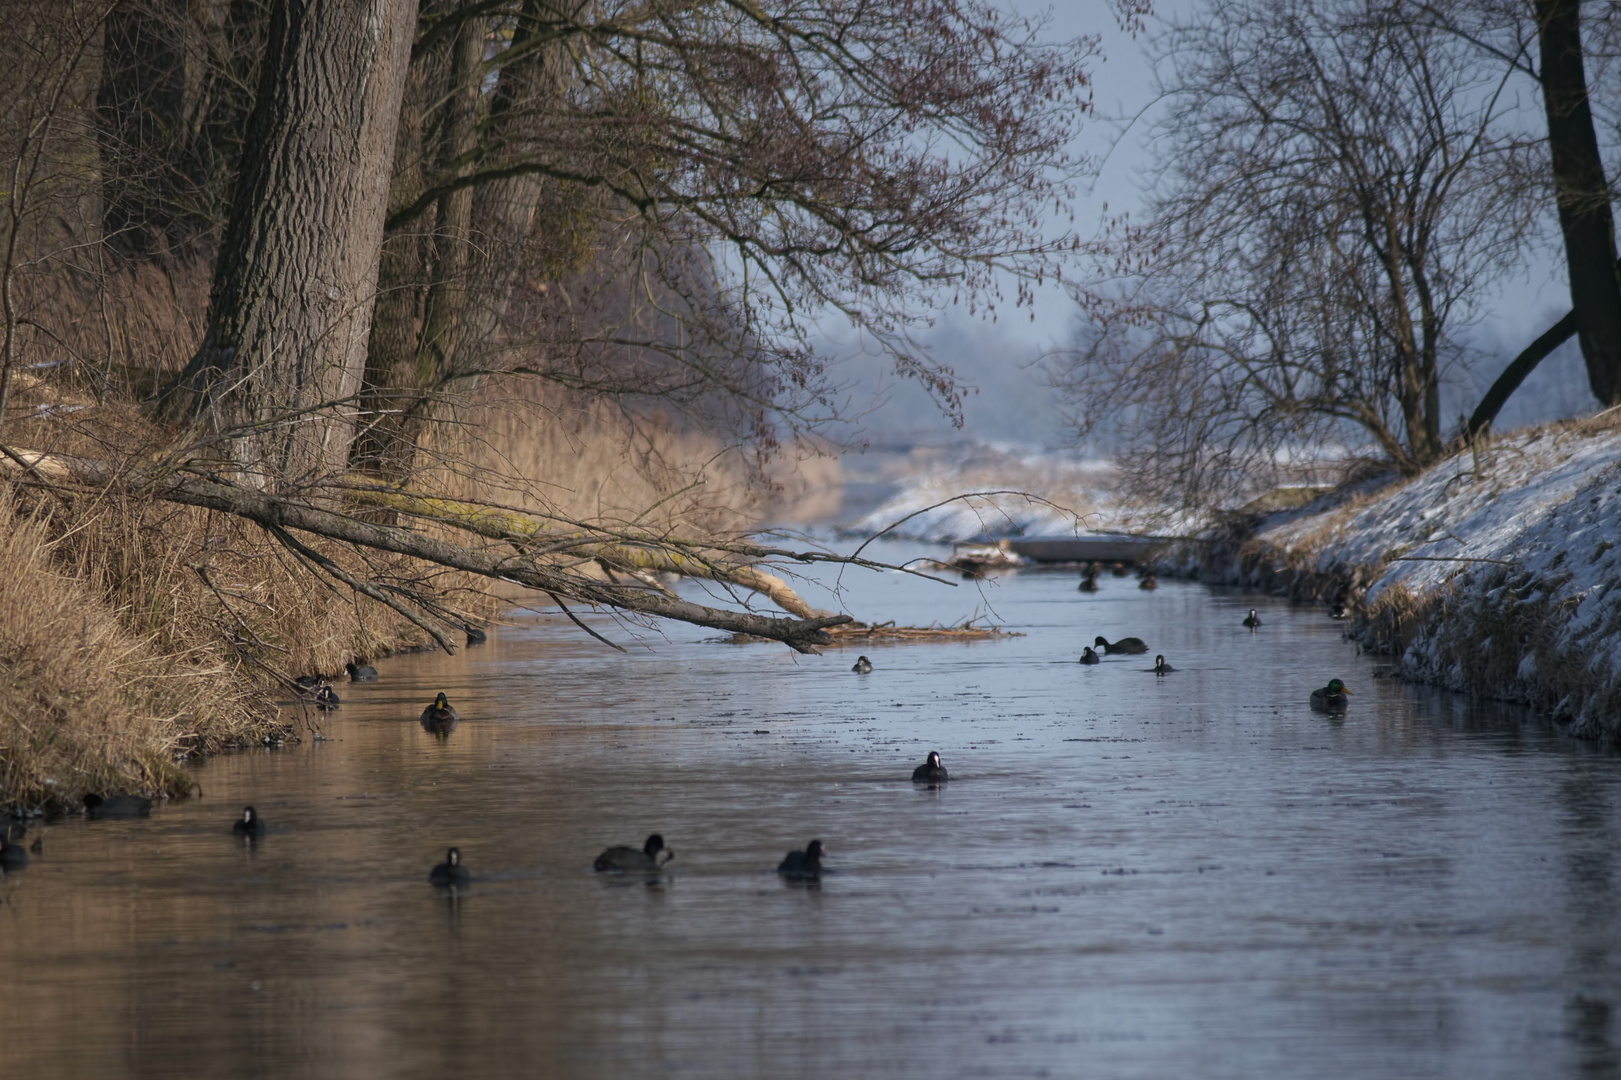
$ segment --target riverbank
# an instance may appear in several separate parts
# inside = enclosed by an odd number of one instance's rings
[[[1329,494],[1295,510],[1241,517],[1162,556],[1158,570],[1327,604],[1345,600],[1348,632],[1364,649],[1389,657],[1403,677],[1455,690],[1533,705],[1579,737],[1621,742],[1621,507],[1621,412],[1613,410],[1592,418],[1509,433],[1456,455],[1415,479],[1365,481]]]
[[[306,536],[307,550],[294,551],[254,524],[222,513],[88,488],[37,484],[0,488],[0,555],[9,571],[0,577],[0,812],[75,811],[87,793],[181,796],[194,788],[187,763],[233,747],[282,741],[317,728],[319,717],[292,684],[297,676],[326,675],[345,691],[345,664],[435,645],[428,633],[392,608],[333,580],[345,576],[391,582],[431,598],[443,632],[460,641],[462,627],[489,623],[505,605],[490,580]],[[652,512],[660,525],[693,533],[737,527],[754,513],[758,489],[713,440],[652,420],[635,432],[622,418],[536,395],[479,405],[477,431],[454,455],[435,449],[445,475],[429,478],[443,490],[481,483],[479,495],[550,508],[572,519],[624,521]],[[136,461],[165,445],[165,434],[146,421],[131,395],[19,374],[6,414],[9,446]],[[342,572],[327,575],[313,569],[312,551]]]

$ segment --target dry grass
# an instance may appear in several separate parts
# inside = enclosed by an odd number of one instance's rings
[[[706,433],[683,429],[659,415],[633,417],[605,402],[531,379],[488,386],[452,423],[439,428],[435,450],[441,460],[456,464],[441,470],[432,482],[453,496],[535,508],[558,517],[608,526],[669,530],[695,536],[728,534],[750,527],[760,511],[764,489],[739,450]]]
[[[0,791],[9,805],[72,806],[88,791],[184,792],[192,786],[177,763],[181,756],[236,744],[265,735],[267,713],[259,696],[224,663],[206,653],[179,655],[165,651],[155,637],[137,635],[89,583],[61,570],[47,529],[6,500],[0,502],[0,555],[8,569],[0,580]]]

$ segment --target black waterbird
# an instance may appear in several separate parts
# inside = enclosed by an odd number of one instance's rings
[[[458,848],[452,847],[448,849],[445,862],[434,866],[430,872],[429,881],[435,885],[447,886],[468,884],[471,879],[470,873],[461,861],[461,854]]]
[[[824,852],[823,846],[820,840],[812,840],[803,851],[790,851],[777,867],[777,872],[791,879],[802,880],[819,878],[821,870],[821,858]]]
[[[266,827],[253,806],[246,806],[242,815],[232,826],[232,830],[235,835],[256,838],[264,836]]]
[[[1103,650],[1105,654],[1143,654],[1148,651],[1148,647],[1142,639],[1135,637],[1127,637],[1111,643],[1101,636],[1097,636],[1094,644]]]
[[[657,871],[675,856],[674,850],[666,847],[661,834],[651,834],[641,849],[623,845],[611,847],[602,852],[593,863],[593,871],[648,872]]]

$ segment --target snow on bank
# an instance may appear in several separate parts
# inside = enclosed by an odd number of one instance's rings
[[[1201,576],[1325,595],[1346,584],[1359,614],[1356,630],[1364,645],[1397,654],[1403,675],[1445,686],[1539,705],[1584,737],[1621,738],[1621,419],[1614,411],[1589,420],[1511,434],[1449,460],[1421,476],[1329,509],[1307,508],[1268,519],[1236,550],[1203,554]]]
[[[900,490],[872,511],[840,527],[842,532],[872,534],[906,520],[890,534],[905,539],[951,543],[1018,536],[1069,535],[1099,527],[1109,508],[1109,493],[1115,482],[1115,469],[1108,462],[1070,458],[1035,449],[967,443],[914,463],[894,480]],[[965,493],[995,490],[1025,493],[975,497],[948,501]]]

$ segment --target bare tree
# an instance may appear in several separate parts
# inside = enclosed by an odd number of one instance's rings
[[[1501,177],[1525,144],[1505,120],[1504,71],[1483,68],[1466,44],[1415,19],[1402,5],[1351,0],[1223,0],[1193,23],[1174,24],[1157,43],[1170,107],[1156,131],[1163,169],[1145,224],[1122,229],[1105,248],[1109,276],[1080,295],[1096,331],[1062,373],[1087,432],[1117,431],[1141,481],[1199,503],[1274,482],[1279,474],[1335,450],[1341,456],[1369,443],[1404,472],[1422,469],[1443,452],[1440,381],[1457,352],[1451,335],[1477,311],[1473,300],[1515,253],[1532,220],[1525,204],[1502,200]]]

